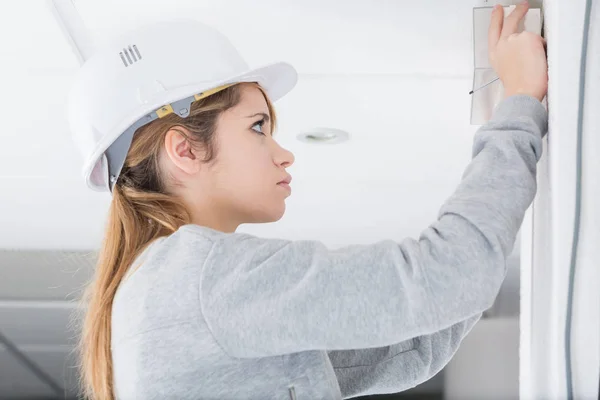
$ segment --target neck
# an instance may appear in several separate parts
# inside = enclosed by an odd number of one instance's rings
[[[231,233],[235,232],[240,224],[235,222],[231,221],[216,220],[212,218],[206,218],[206,216],[197,216],[192,218],[192,223],[225,233]]]
[[[191,223],[203,226],[226,233],[234,233],[241,224],[241,219],[234,211],[216,204],[203,204],[205,205],[195,204],[188,208],[190,211],[192,219]]]

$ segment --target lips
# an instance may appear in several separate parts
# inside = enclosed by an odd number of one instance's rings
[[[289,185],[291,182],[293,177],[289,176],[287,177],[283,180],[277,183],[280,184],[285,184]]]

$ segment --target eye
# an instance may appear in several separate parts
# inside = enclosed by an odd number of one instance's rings
[[[263,119],[258,121],[252,126],[252,130],[253,129],[258,126],[259,128],[259,130],[257,131],[255,130],[258,134],[265,135],[265,134],[262,130],[263,125],[265,124],[265,120]]]

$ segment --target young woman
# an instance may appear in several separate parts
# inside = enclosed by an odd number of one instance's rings
[[[240,224],[278,221],[285,212],[285,200],[291,193],[287,168],[295,162],[293,154],[279,146],[273,135],[277,121],[272,101],[284,92],[271,80],[240,72],[239,79],[226,79],[238,67],[226,69],[234,51],[218,34],[211,42],[199,34],[188,41],[189,52],[203,55],[197,79],[206,91],[178,114],[175,100],[156,112],[159,117],[137,128],[130,144],[125,147],[123,165],[109,187],[113,197],[96,273],[85,295],[86,312],[80,346],[82,380],[87,398],[110,399],[335,399],[402,391],[429,379],[445,366],[483,311],[491,306],[506,274],[506,261],[525,213],[536,193],[536,164],[542,153],[542,138],[547,128],[547,113],[541,102],[547,91],[547,67],[543,39],[537,34],[515,32],[529,6],[522,4],[505,21],[502,8],[495,9],[489,33],[490,59],[505,88],[506,97],[489,120],[475,135],[472,160],[454,194],[442,206],[437,220],[424,230],[418,240],[408,238],[398,243],[391,240],[330,250],[318,241],[295,241],[261,238],[235,232]],[[139,39],[140,61],[120,68],[132,74],[155,60]],[[175,75],[189,62],[185,53],[170,59],[165,74]],[[176,28],[160,31],[174,45],[185,39]],[[110,176],[116,156],[110,154],[107,169]],[[196,41],[204,43],[201,50],[189,44]],[[90,179],[105,179],[95,171]]]

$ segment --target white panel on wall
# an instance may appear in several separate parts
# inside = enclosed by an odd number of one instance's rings
[[[597,398],[600,369],[600,273],[597,260],[599,256],[597,244],[600,239],[600,217],[597,198],[600,192],[596,171],[600,171],[597,154],[600,146],[596,135],[600,122],[597,111],[600,104],[600,88],[598,79],[600,68],[600,6],[592,1],[585,93],[583,136],[581,219],[574,280],[571,349],[571,361],[567,357],[566,348],[570,275],[575,223],[578,113],[580,97],[580,61],[583,38],[584,15],[586,0],[565,2],[550,0],[545,2],[546,37],[548,41],[549,85],[548,99],[550,115],[548,139],[548,168],[538,177],[540,181],[538,198],[526,224],[531,228],[530,243],[523,242],[524,248],[533,243],[532,259],[523,258],[523,279],[521,353],[521,399],[566,398],[571,394],[577,399]],[[568,369],[571,365],[573,393],[569,393]]]

